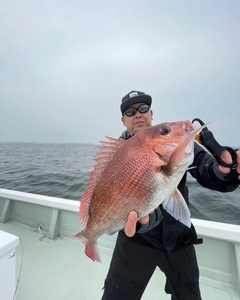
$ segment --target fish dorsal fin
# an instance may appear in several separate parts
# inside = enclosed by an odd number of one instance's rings
[[[112,137],[105,137],[110,141],[100,141],[101,145],[97,147],[102,151],[96,153],[96,157],[94,159],[96,162],[95,166],[94,164],[94,169],[90,172],[90,176],[88,180],[87,187],[87,188],[83,194],[80,204],[79,215],[81,223],[85,226],[87,225],[90,215],[89,209],[94,189],[95,189],[96,185],[104,170],[109,161],[115,153],[126,141],[126,140],[119,138],[121,139],[110,138]]]

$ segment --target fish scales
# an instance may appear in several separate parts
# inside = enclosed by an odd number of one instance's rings
[[[94,196],[91,203],[90,208],[91,215],[94,214],[96,221],[103,218],[105,213],[109,219],[110,211],[115,211],[120,202],[127,205],[121,206],[122,210],[118,211],[118,219],[114,218],[114,213],[112,214],[113,218],[108,220],[108,227],[112,230],[114,228],[116,231],[122,227],[126,220],[126,213],[129,209],[134,210],[141,211],[146,201],[142,201],[144,196],[144,200],[149,199],[154,189],[154,185],[158,185],[158,181],[154,176],[154,172],[148,171],[153,169],[152,161],[150,157],[143,152],[139,147],[130,147],[125,144],[122,148],[112,159],[111,164],[107,165],[102,175],[94,192]],[[103,194],[107,196],[104,200],[104,205],[100,206],[98,210],[95,203],[99,203]],[[117,167],[119,164],[119,160],[121,164],[121,168]],[[139,198],[138,202],[134,201]]]

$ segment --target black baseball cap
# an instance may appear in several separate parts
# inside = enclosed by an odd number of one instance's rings
[[[130,106],[136,103],[145,103],[151,106],[152,100],[151,96],[144,93],[145,92],[136,91],[132,91],[122,98],[122,102],[120,108],[122,113]]]

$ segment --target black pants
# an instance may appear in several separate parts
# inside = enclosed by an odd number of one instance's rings
[[[124,235],[119,234],[108,273],[105,282],[102,300],[137,300],[141,299],[143,293],[157,265],[165,274],[167,279],[165,287],[165,292],[172,295],[172,300],[201,300],[201,297],[199,287],[199,270],[197,264],[195,249],[193,245],[186,246],[168,253],[162,250],[158,249],[151,245],[141,237],[143,240],[137,243]]]

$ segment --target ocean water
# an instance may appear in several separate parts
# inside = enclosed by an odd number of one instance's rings
[[[74,200],[80,200],[85,189],[89,174],[93,167],[95,153],[99,151],[96,145],[82,144],[31,144],[7,143],[5,144],[0,144],[0,188],[8,189],[25,192]],[[190,210],[193,218],[208,220],[240,225],[240,186],[235,191],[228,193],[222,193],[204,188],[199,185],[194,178],[189,176],[187,181],[190,195]]]

